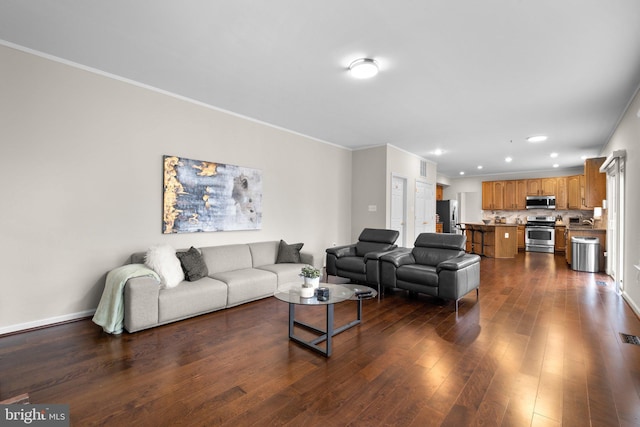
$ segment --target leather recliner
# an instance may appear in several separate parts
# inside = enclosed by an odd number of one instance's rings
[[[379,288],[380,283],[379,260],[381,256],[397,248],[395,242],[399,236],[399,232],[395,230],[365,228],[361,233],[356,244],[340,246],[326,249],[326,267],[327,275],[337,276],[347,278],[356,282],[374,285]]]
[[[469,292],[475,289],[477,297],[480,283],[480,256],[475,254],[465,254],[466,236],[462,235],[441,233],[422,233],[417,238],[412,249],[403,248],[383,255],[380,260],[381,282],[381,287],[397,288],[455,301],[455,310],[458,311],[458,301]]]

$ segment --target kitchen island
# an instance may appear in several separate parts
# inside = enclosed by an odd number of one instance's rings
[[[482,223],[463,223],[467,239],[466,250],[469,253],[473,253],[492,258],[514,258],[517,253],[517,224],[495,223],[486,224]]]

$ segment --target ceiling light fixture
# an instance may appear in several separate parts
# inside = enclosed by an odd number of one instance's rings
[[[437,156],[439,156],[443,154],[444,153],[443,150],[438,148],[439,149],[434,150],[434,154]]]
[[[354,61],[349,65],[349,69],[353,77],[360,79],[365,79],[373,77],[378,74],[379,69],[377,64],[375,60],[368,58],[361,58]]]
[[[538,135],[536,136],[531,136],[527,138],[527,141],[533,143],[546,141],[548,138],[547,136],[543,135]]]
[[[462,171],[458,174],[463,175],[466,173],[463,171]]]
[[[558,157],[558,153],[554,152],[550,154],[551,159],[552,158],[556,158]]]
[[[505,162],[509,163],[510,162],[513,160],[511,157],[506,157],[505,160]]]
[[[478,165],[477,168],[477,169],[481,170],[479,169],[483,169],[483,166],[482,165]]]
[[[557,164],[553,164],[553,168],[558,168],[559,166],[559,164],[555,163]]]

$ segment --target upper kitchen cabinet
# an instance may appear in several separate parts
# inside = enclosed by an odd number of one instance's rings
[[[542,178],[540,179],[530,179],[526,180],[527,184],[527,195],[556,195],[556,178]]]
[[[443,200],[443,186],[439,185],[437,185],[436,188],[436,200]]]
[[[569,176],[566,178],[567,182],[567,205],[568,209],[583,209],[584,191],[583,184],[584,182],[583,175],[575,175],[573,176]]]
[[[527,180],[510,180],[504,182],[504,209],[522,210],[526,209],[526,187]]]
[[[602,202],[606,197],[606,174],[600,173],[599,169],[606,158],[602,157],[600,158],[585,159],[584,170],[584,204],[586,208],[602,207]]]
[[[500,210],[504,209],[504,191],[505,181],[482,181],[482,210]]]
[[[568,209],[568,196],[567,181],[567,177],[557,177],[556,180],[556,209]]]

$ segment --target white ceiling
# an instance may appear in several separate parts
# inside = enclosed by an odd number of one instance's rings
[[[355,149],[388,143],[438,163],[438,173],[457,178],[461,170],[470,175],[549,170],[555,161],[563,168],[581,166],[580,154],[597,155],[611,134],[640,83],[640,0],[397,0],[266,0],[108,0],[1,0],[0,5],[0,40],[18,45],[197,100],[210,105],[338,145]],[[360,56],[377,59],[382,72],[372,80],[353,80],[345,70],[349,63]],[[530,144],[524,138],[540,133],[550,136],[546,143]],[[446,151],[439,158],[432,154],[437,147]],[[548,157],[553,150],[560,155],[555,160]],[[508,155],[514,158],[509,165],[503,159]]]

